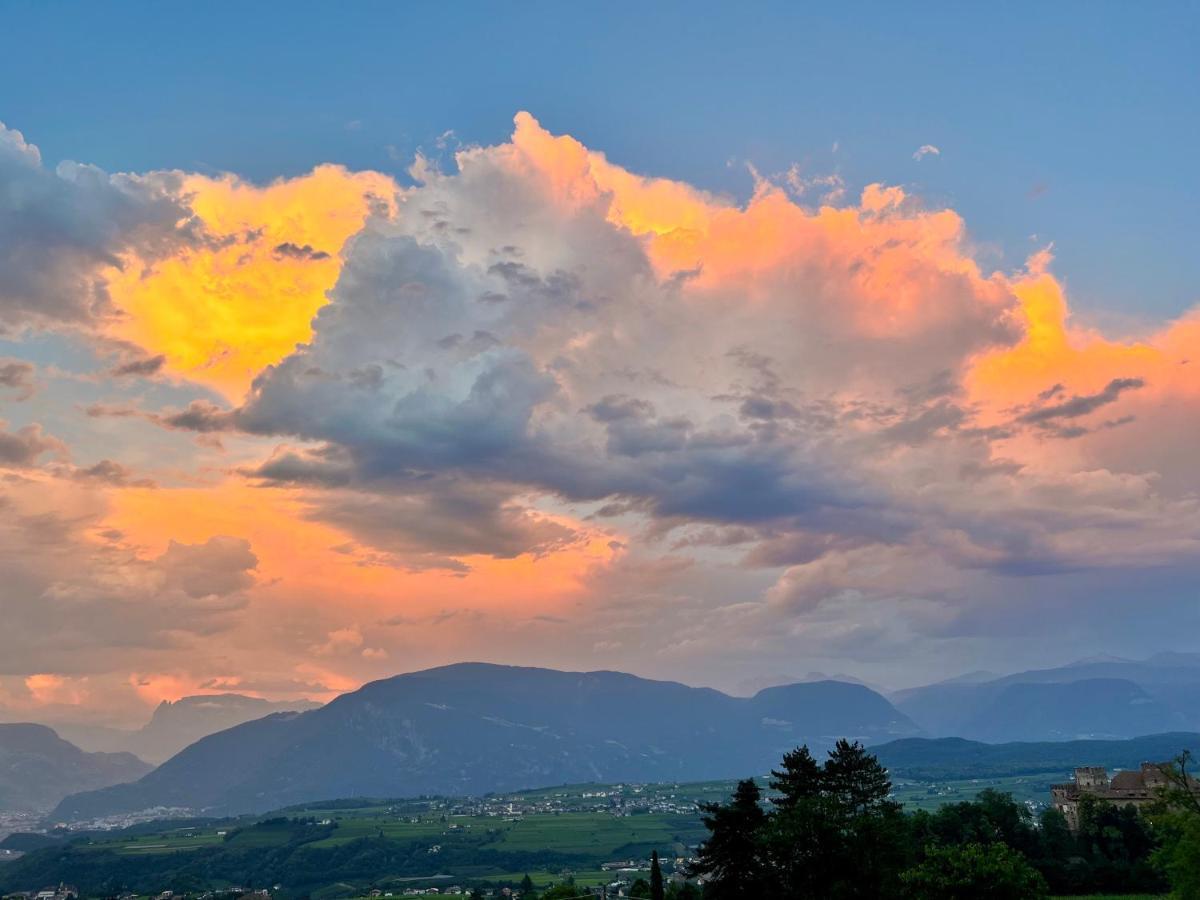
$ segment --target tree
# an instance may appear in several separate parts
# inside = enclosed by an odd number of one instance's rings
[[[650,896],[651,900],[664,900],[665,896],[663,878],[658,854],[657,850],[653,850],[651,858],[650,877]]]
[[[564,882],[551,888],[543,894],[541,900],[571,900],[578,897],[585,892],[575,884],[573,877],[569,876]]]
[[[781,768],[772,772],[771,786],[780,792],[764,830],[762,842],[767,851],[774,882],[791,898],[842,898],[887,896],[897,889],[896,879],[906,862],[906,826],[899,805],[889,799],[891,787],[886,770],[860,744],[840,740],[823,765],[819,767],[805,746],[786,754]]]
[[[1027,900],[1037,900],[1046,896],[1047,886],[1041,875],[1017,852],[1001,843],[970,843],[959,846],[929,848],[924,861],[901,876],[906,896],[915,900]]]
[[[685,882],[681,884],[673,881],[668,887],[666,893],[666,900],[701,900],[701,894],[699,889],[693,884],[689,882]]]
[[[1170,763],[1159,767],[1168,782],[1162,791],[1155,820],[1163,836],[1162,845],[1154,854],[1154,863],[1168,877],[1172,890],[1172,897],[1181,900],[1200,900],[1200,784],[1187,771],[1193,755],[1185,750]]]
[[[1026,854],[1030,853],[1037,845],[1037,834],[1032,825],[1030,813],[1025,806],[1014,801],[1011,794],[988,789],[979,793],[975,800],[944,805],[931,814],[914,817],[914,828],[922,839],[918,846],[931,842],[941,845],[1002,842]]]
[[[807,745],[785,753],[780,769],[771,771],[770,787],[781,795],[770,802],[778,808],[786,810],[793,808],[800,802],[814,798],[820,793],[822,785],[822,770],[811,754]]]
[[[633,883],[630,889],[630,897],[639,900],[648,900],[651,896],[651,886],[644,878],[638,878]]]
[[[857,742],[851,743],[842,738],[829,754],[822,773],[821,783],[825,791],[851,815],[879,810],[886,802],[891,790],[891,783],[885,768]]]
[[[1200,816],[1195,815],[1177,814],[1167,826],[1168,834],[1161,848],[1155,854],[1154,861],[1166,875],[1172,888],[1171,896],[1177,900],[1200,900]]]
[[[527,872],[522,879],[520,886],[521,894],[523,898],[535,897],[534,884]]]
[[[756,900],[769,895],[766,865],[760,841],[767,818],[760,804],[760,790],[752,779],[739,781],[729,804],[703,804],[703,823],[710,833],[710,838],[701,845],[691,869],[692,874],[704,876],[707,880],[705,894],[717,900]]]
[[[1188,767],[1192,760],[1192,752],[1185,750],[1169,763],[1158,766],[1167,783],[1160,791],[1159,805],[1179,810],[1192,815],[1200,816],[1200,783],[1188,773]]]

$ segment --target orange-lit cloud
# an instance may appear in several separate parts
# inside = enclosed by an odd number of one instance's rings
[[[259,371],[282,358],[311,335],[311,321],[338,277],[342,247],[373,211],[385,213],[394,204],[395,183],[386,176],[370,172],[351,173],[339,166],[325,165],[308,174],[259,187],[230,176],[215,178],[188,174],[179,186],[204,229],[206,239],[152,263],[130,262],[106,273],[110,295],[120,314],[108,327],[111,336],[136,344],[150,354],[164,354],[167,372],[210,385],[236,401]]]
[[[693,675],[813,656],[875,662],[917,646],[936,653],[950,634],[1017,644],[1018,601],[1070,623],[1093,591],[1112,612],[1128,585],[1159,578],[1163,609],[1196,571],[1200,540],[1194,447],[1200,445],[1200,317],[1194,312],[1136,335],[1110,334],[1078,322],[1047,251],[1015,271],[992,271],[979,261],[965,219],[900,187],[876,184],[813,208],[761,176],[744,204],[668,178],[646,178],[521,113],[509,142],[460,150],[450,173],[418,159],[414,187],[332,166],[266,186],[177,172],[143,177],[137,195],[193,217],[161,234],[71,259],[70,278],[101,278],[111,307],[70,314],[144,354],[96,375],[108,396],[79,445],[7,412],[0,436],[1,570],[20,610],[0,688],[24,703],[62,706],[103,695],[142,704],[212,691],[325,698],[376,676],[465,657]],[[146,478],[145,430],[177,440],[190,429],[202,440]],[[135,381],[166,372],[172,399],[152,410]],[[39,377],[30,364],[14,371],[22,386]],[[223,394],[217,406],[197,386]]]
[[[88,701],[89,695],[86,678],[74,679],[50,673],[37,673],[28,676],[23,680],[34,704],[39,705],[61,705],[78,706]]]
[[[125,539],[152,554],[160,551],[165,537],[197,545],[217,534],[237,533],[248,541],[258,559],[259,603],[286,606],[300,598],[331,598],[340,614],[367,618],[403,614],[419,617],[440,611],[449,605],[533,615],[562,609],[582,588],[582,581],[592,567],[614,557],[611,535],[584,528],[586,539],[548,557],[523,554],[507,559],[470,555],[461,557],[469,573],[409,570],[402,562],[354,545],[352,536],[311,517],[308,499],[303,491],[252,487],[237,479],[205,488],[161,490],[131,488],[114,493],[105,526],[121,531]],[[334,641],[331,647],[352,647],[344,641]]]

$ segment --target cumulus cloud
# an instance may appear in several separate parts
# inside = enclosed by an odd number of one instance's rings
[[[112,311],[104,271],[130,265],[134,257],[146,260],[157,259],[200,237],[190,210],[181,195],[178,179],[171,175],[110,175],[89,165],[65,162],[52,170],[45,167],[37,148],[26,142],[21,133],[0,125],[0,188],[9,200],[0,209],[0,327],[17,327],[33,323],[89,324]]]
[[[316,441],[337,450],[336,460],[286,453],[265,464],[262,476],[307,477],[396,495],[418,478],[467,480],[514,493],[531,490],[572,502],[620,499],[660,521],[784,521],[804,516],[852,530],[883,497],[859,472],[840,464],[838,441],[888,412],[894,389],[880,389],[878,378],[923,382],[960,370],[974,352],[1016,340],[1015,299],[1000,281],[983,277],[962,251],[962,224],[952,213],[924,211],[893,190],[870,189],[858,207],[809,213],[768,189],[745,209],[730,207],[679,184],[638,179],[570,140],[549,135],[525,115],[510,146],[460,151],[457,175],[418,170],[425,182],[404,196],[395,218],[371,220],[353,242],[330,303],[317,316],[313,341],[261,375],[235,421],[244,431]],[[967,414],[946,407],[892,432],[897,440],[963,424]],[[781,229],[750,265],[727,254],[767,227]],[[663,204],[675,206],[692,231],[662,233],[645,216],[662,215]],[[349,506],[325,503],[324,508],[348,526]],[[633,369],[660,373],[652,383],[630,383]],[[831,397],[839,385],[855,396],[854,405]],[[672,275],[684,267],[702,274],[681,282]],[[820,434],[831,422],[845,425],[844,434]],[[477,548],[464,534],[463,553]]]
[[[532,492],[560,502],[596,502],[647,519],[656,533],[699,523],[756,528],[747,561],[756,566],[823,547],[887,546],[919,534],[952,531],[978,555],[1034,569],[1076,556],[1062,540],[1037,541],[1028,524],[1013,521],[1024,463],[996,457],[1017,426],[1039,426],[1085,415],[1144,385],[1140,378],[1116,378],[1094,394],[1043,397],[1008,423],[991,422],[961,383],[979,354],[1006,354],[1023,340],[1021,281],[982,273],[967,253],[962,222],[951,211],[926,211],[897,189],[871,186],[856,206],[808,213],[765,184],[747,208],[733,207],[685,186],[635,177],[567,138],[550,136],[528,116],[519,116],[512,144],[459,151],[455,175],[417,166],[419,185],[403,196],[395,217],[370,220],[347,254],[339,282],[315,322],[313,340],[259,376],[240,410],[201,407],[162,420],[176,427],[229,428],[314,442],[314,448],[283,449],[251,473],[270,482],[319,486],[309,510],[375,546],[410,554],[511,554],[555,545],[513,498]],[[1003,486],[967,519],[955,507],[986,477]],[[931,464],[944,472],[935,491],[919,482]],[[487,496],[490,512],[461,504]],[[653,380],[630,381],[635,371],[658,373]],[[685,225],[669,229],[657,220],[671,216]]]
[[[1046,251],[1011,273],[984,270],[958,213],[929,207],[899,187],[875,184],[850,199],[837,176],[758,179],[752,199],[741,205],[674,180],[645,178],[520,113],[511,140],[493,147],[458,147],[450,172],[418,157],[411,186],[330,167],[261,188],[228,178],[181,176],[208,236],[142,273],[109,274],[109,291],[124,315],[117,333],[134,351],[110,375],[186,374],[225,397],[178,395],[153,412],[127,399],[84,407],[93,427],[118,430],[131,418],[236,444],[226,459],[182,476],[199,485],[219,471],[255,499],[236,494],[236,513],[208,511],[219,523],[158,551],[121,550],[125,537],[109,536],[70,590],[120,577],[152,584],[182,610],[187,635],[232,626],[253,595],[284,603],[332,557],[381,581],[396,605],[372,613],[312,599],[279,642],[318,671],[259,673],[263,682],[338,684],[384,660],[453,653],[429,635],[505,634],[507,648],[563,620],[588,640],[562,649],[613,666],[651,658],[740,681],[746,659],[841,655],[872,664],[983,629],[988,603],[1003,609],[1015,591],[1087,602],[1077,587],[1098,572],[1191,571],[1200,552],[1196,470],[1187,450],[1200,441],[1200,384],[1188,362],[1200,333],[1194,313],[1137,342],[1074,327]],[[84,544],[77,520],[103,530],[100,516],[71,519],[46,510],[23,515],[25,542]],[[137,494],[134,468],[115,458],[57,474],[89,490]],[[54,449],[39,430],[14,430],[9,455],[24,476]],[[242,523],[306,543],[283,563],[246,545]],[[134,622],[140,633],[183,639],[150,615]],[[320,591],[352,604],[357,593],[328,576]],[[531,609],[499,573],[545,596]],[[198,272],[213,273],[220,291],[192,291]],[[130,504],[171,503],[164,487]],[[390,623],[384,640],[356,622]],[[672,622],[665,648],[647,638]]]

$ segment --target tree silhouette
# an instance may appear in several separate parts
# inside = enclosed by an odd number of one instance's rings
[[[651,858],[650,877],[650,896],[651,900],[664,900],[665,892],[660,862],[657,850],[653,850]]]

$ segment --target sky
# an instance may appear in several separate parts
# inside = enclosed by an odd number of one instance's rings
[[[573,669],[610,668],[737,691],[822,671],[898,688],[980,668],[1008,671],[1095,655],[1200,650],[1200,286],[1197,4],[838,5],[430,4],[7,4],[0,101],[0,717],[137,724],[159,700],[219,691],[322,700],[376,678],[466,658]]]

